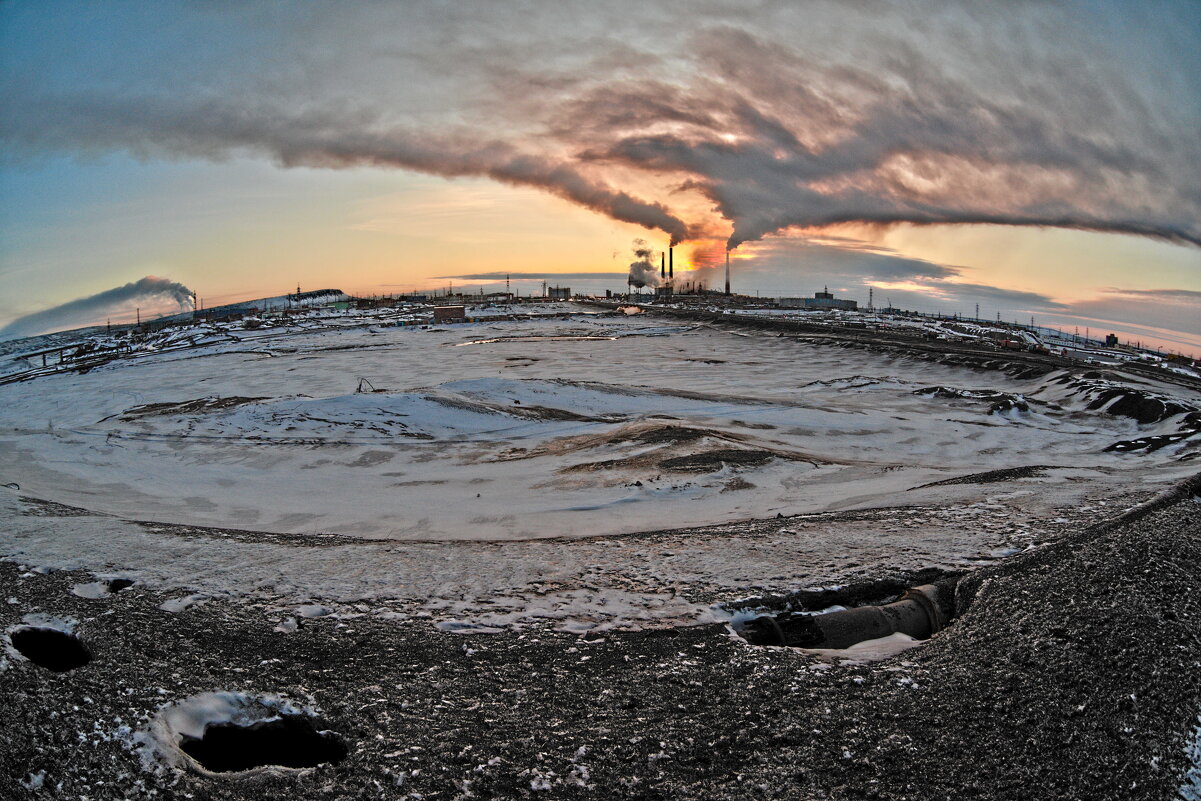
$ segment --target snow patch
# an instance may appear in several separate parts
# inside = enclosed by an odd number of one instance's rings
[[[1186,743],[1185,749],[1190,765],[1183,778],[1178,794],[1181,801],[1201,801],[1201,716],[1199,716],[1197,724]]]
[[[106,597],[110,594],[109,591],[108,583],[104,581],[96,581],[94,582],[77,584],[72,588],[72,593],[79,597],[89,599],[100,599]]]
[[[142,744],[145,756],[176,767],[189,766],[199,769],[197,763],[181,750],[180,745],[185,737],[199,739],[204,737],[206,726],[225,724],[247,726],[277,720],[284,716],[314,716],[314,708],[299,705],[288,699],[273,694],[254,696],[232,691],[204,693],[161,707],[148,728],[136,740]]]
[[[882,638],[862,641],[843,649],[796,649],[820,656],[825,659],[837,659],[847,664],[863,664],[885,660],[923,644],[929,640],[919,640],[903,633],[898,632]]]
[[[170,599],[160,604],[159,608],[170,613],[179,613],[194,605],[204,604],[209,599],[209,595],[202,593],[196,593],[183,597]]]
[[[334,610],[327,606],[320,604],[306,604],[296,607],[295,612],[299,617],[311,619],[327,616],[333,614]]]

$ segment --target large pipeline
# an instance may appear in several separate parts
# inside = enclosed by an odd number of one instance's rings
[[[809,648],[842,649],[866,640],[882,638],[895,633],[902,633],[917,639],[927,639],[945,627],[949,621],[951,599],[942,597],[939,586],[928,584],[909,589],[895,602],[878,606],[866,606],[822,614],[785,613],[778,616],[765,615],[749,620],[741,626],[740,634],[752,644]]]

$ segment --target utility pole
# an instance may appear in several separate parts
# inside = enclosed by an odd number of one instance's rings
[[[973,319],[979,320],[979,305],[977,302],[975,305],[975,318]]]

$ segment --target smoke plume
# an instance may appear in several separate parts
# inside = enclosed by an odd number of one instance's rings
[[[644,240],[636,239],[634,243],[634,254],[637,260],[629,265],[628,283],[639,289],[646,287],[658,287],[660,283],[659,271],[652,261],[654,250],[650,249]]]
[[[185,286],[165,278],[147,276],[137,281],[18,318],[0,329],[0,339],[10,339],[30,336],[103,322],[107,315],[133,315],[136,305],[175,302],[181,311],[192,308],[193,292]]]
[[[534,13],[508,4],[468,4],[449,14],[438,4],[337,4],[288,18],[248,5],[221,17],[194,5],[163,3],[179,18],[173,26],[150,25],[136,9],[105,17],[106,35],[62,60],[56,52],[10,60],[25,67],[0,74],[0,138],[9,154],[125,151],[140,157],[224,159],[263,155],[286,167],[388,167],[538,188],[610,218],[665,232],[673,241],[718,235],[732,246],[776,233],[844,224],[983,224],[1060,227],[1130,234],[1201,245],[1201,138],[1188,134],[1201,128],[1201,45],[1193,3],[1104,4],[1105,14],[1062,4],[950,4],[928,0],[890,6],[763,1],[748,15],[744,2],[665,0],[651,5],[593,4],[585,14]],[[72,16],[9,8],[11,43],[51,41]]]

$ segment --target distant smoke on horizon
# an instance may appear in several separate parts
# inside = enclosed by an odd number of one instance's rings
[[[750,15],[742,2],[662,2],[651,7],[596,8],[583,15],[533,14],[501,4],[466,4],[460,14],[421,4],[319,6],[292,21],[248,8],[220,19],[200,7],[176,5],[180,31],[202,31],[167,45],[144,34],[138,13],[105,20],[117,30],[60,73],[54,61],[0,78],[8,110],[0,129],[8,154],[125,151],[140,157],[224,159],[263,155],[286,167],[345,168],[376,166],[534,187],[614,219],[665,232],[673,243],[696,238],[725,238],[729,247],[785,231],[848,224],[982,224],[1056,227],[1136,235],[1201,246],[1201,139],[1186,133],[1201,128],[1201,50],[1194,4],[1104,4],[1105,15],[1062,4],[949,4],[934,2],[865,11],[850,3],[762,3]],[[365,81],[401,69],[404,81]],[[174,83],[186,63],[187,91]]]
[[[637,260],[629,265],[628,283],[639,289],[646,287],[654,288],[660,286],[659,268],[652,261],[654,252],[643,239],[635,239],[634,244],[634,254]]]
[[[159,277],[147,276],[136,281],[86,297],[67,302],[58,306],[32,313],[16,319],[0,329],[0,339],[12,339],[34,336],[59,330],[84,326],[102,322],[106,316],[132,314],[139,303],[169,301],[177,303],[181,312],[193,307],[193,292],[183,284]]]

